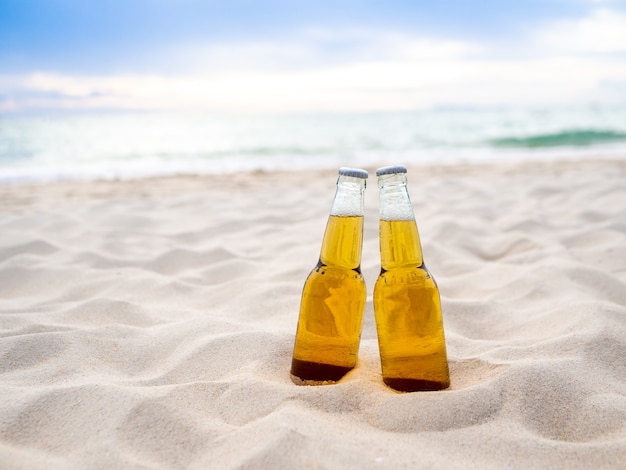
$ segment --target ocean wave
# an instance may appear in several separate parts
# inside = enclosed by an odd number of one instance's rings
[[[603,130],[582,129],[580,130],[566,130],[559,132],[533,135],[524,137],[503,137],[489,140],[488,143],[493,146],[498,147],[536,148],[562,146],[587,146],[591,145],[626,141],[626,133],[607,130]]]
[[[345,166],[372,167],[396,164],[438,164],[511,160],[570,158],[623,158],[626,154],[626,108],[549,109],[542,112],[527,110],[425,110],[409,112],[359,113],[348,115],[310,114],[283,116],[221,116],[198,113],[131,112],[12,115],[0,115],[0,183],[76,179],[109,179],[146,177],[170,174],[230,173],[240,171],[304,170]]]

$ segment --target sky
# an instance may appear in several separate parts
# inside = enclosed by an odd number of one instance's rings
[[[218,1],[206,0],[111,0],[100,2],[78,0],[0,0],[0,113],[57,109],[182,109],[257,113],[386,111],[455,106],[539,106],[593,104],[626,104],[626,0],[458,0],[422,1],[320,0],[315,2],[299,0]]]

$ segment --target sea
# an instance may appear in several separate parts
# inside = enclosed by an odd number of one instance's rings
[[[70,180],[120,179],[179,174],[205,174],[260,171],[301,170],[347,166],[370,168],[390,164],[418,165],[566,159],[626,159],[626,106],[589,105],[576,107],[490,108],[441,108],[401,112],[335,113],[308,113],[284,115],[238,115],[191,111],[55,111],[0,114],[0,184]]]

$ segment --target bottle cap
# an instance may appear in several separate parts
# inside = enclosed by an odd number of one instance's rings
[[[376,170],[376,175],[379,176],[391,174],[406,173],[407,173],[407,169],[405,166],[401,165],[396,165],[392,166],[389,166],[380,168]]]
[[[368,178],[368,172],[365,170],[355,168],[341,167],[339,170],[339,175],[359,178],[366,179]]]

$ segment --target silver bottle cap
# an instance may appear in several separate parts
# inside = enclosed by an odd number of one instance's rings
[[[401,165],[395,165],[393,166],[389,166],[380,168],[376,170],[376,175],[379,176],[391,174],[407,173],[407,169],[405,166]]]
[[[368,173],[366,170],[354,168],[345,167],[341,167],[339,170],[339,175],[359,178],[366,179],[368,178]]]

